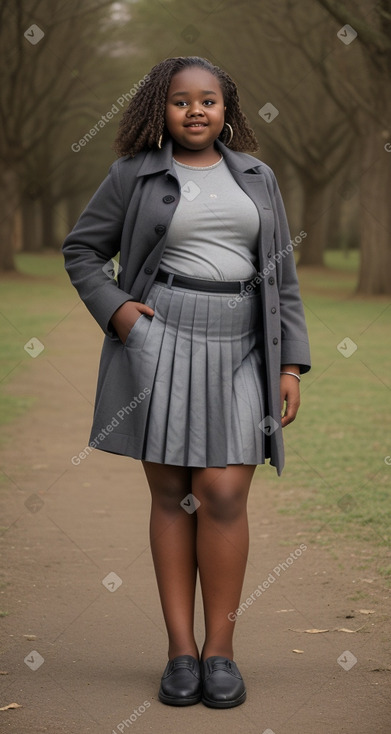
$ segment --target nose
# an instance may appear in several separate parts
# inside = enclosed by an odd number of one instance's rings
[[[195,102],[191,104],[190,104],[188,109],[187,111],[187,115],[191,117],[193,116],[204,115],[204,112],[199,102]]]

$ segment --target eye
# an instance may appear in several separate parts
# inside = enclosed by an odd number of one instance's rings
[[[184,107],[189,105],[189,102],[188,102],[184,100],[181,100],[177,102],[176,101],[175,106],[181,107]],[[209,99],[205,99],[207,100],[204,100],[203,104],[207,106],[211,106],[215,104],[215,100]]]

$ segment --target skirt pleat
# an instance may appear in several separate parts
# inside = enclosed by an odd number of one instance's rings
[[[264,434],[259,425],[266,414],[265,396],[266,392],[260,294],[252,293],[238,301],[227,294],[207,293],[168,286],[154,282],[145,302],[155,310],[152,320],[144,315],[137,320],[125,344],[117,344],[117,351],[113,348],[116,377],[120,376],[120,391],[132,406],[135,400],[136,409],[122,411],[123,416],[100,448],[147,461],[183,466],[204,467],[211,466],[224,467],[228,464],[260,464],[265,462]],[[99,425],[99,414],[106,415],[109,409],[102,397],[95,416],[95,431]],[[136,401],[137,394],[143,398]]]
[[[166,434],[165,447],[162,456],[162,463],[184,463],[187,452],[186,440],[187,406],[183,396],[188,396],[191,376],[191,341],[182,339],[180,335],[183,328],[188,322],[190,315],[188,305],[180,299],[175,299],[169,305],[169,317],[170,329],[175,330],[174,335],[166,340],[166,333],[163,334],[163,349],[166,357],[167,367],[163,364],[164,370],[158,370],[157,379],[159,383],[159,388],[162,392],[169,391],[168,409],[164,419],[162,429]],[[172,337],[174,344],[173,349],[170,348],[170,341]]]

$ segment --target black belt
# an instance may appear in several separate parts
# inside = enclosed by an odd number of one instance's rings
[[[222,281],[208,280],[170,273],[159,269],[156,276],[155,280],[169,285],[202,291],[206,291],[222,293],[241,293],[244,289],[246,292],[252,292],[254,293],[259,291],[259,285],[254,283],[255,277],[251,279],[243,281]],[[246,286],[249,286],[249,290],[247,291]]]

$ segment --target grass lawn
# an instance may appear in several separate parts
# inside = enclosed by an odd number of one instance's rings
[[[387,462],[391,452],[390,415],[390,390],[391,386],[390,351],[391,299],[383,297],[371,298],[354,295],[357,262],[355,254],[347,260],[342,254],[329,252],[327,258],[330,270],[298,269],[311,344],[312,370],[302,377],[301,388],[302,402],[297,420],[285,429],[286,465],[281,477],[277,478],[273,469],[257,468],[276,485],[277,503],[281,512],[299,514],[312,524],[314,531],[321,529],[326,543],[333,533],[342,533],[358,540],[365,540],[385,546],[391,543],[391,466]],[[391,559],[379,570],[385,575],[391,575]]]
[[[17,398],[5,393],[4,386],[32,359],[23,347],[32,337],[43,338],[72,307],[75,301],[75,294],[70,286],[68,277],[64,270],[62,256],[57,253],[51,253],[47,255],[21,254],[16,256],[18,273],[1,277],[0,302],[0,425],[8,423],[32,406],[33,398],[27,394]]]
[[[310,337],[313,368],[302,380],[302,405],[296,422],[285,429],[286,467],[280,479],[269,466],[256,469],[276,488],[276,502],[281,512],[299,515],[315,529],[326,527],[331,532],[384,545],[390,543],[391,511],[391,466],[384,461],[391,453],[390,414],[390,342],[391,300],[383,297],[359,297],[354,293],[358,262],[357,253],[327,252],[325,269],[298,269]],[[2,278],[0,305],[0,407],[1,423],[9,422],[31,407],[32,399],[28,394],[18,399],[5,393],[3,387],[31,358],[22,347],[34,336],[43,338],[75,304],[75,293],[64,270],[61,254],[19,255],[16,260],[21,275]],[[384,575],[391,575],[391,561],[381,569]]]

